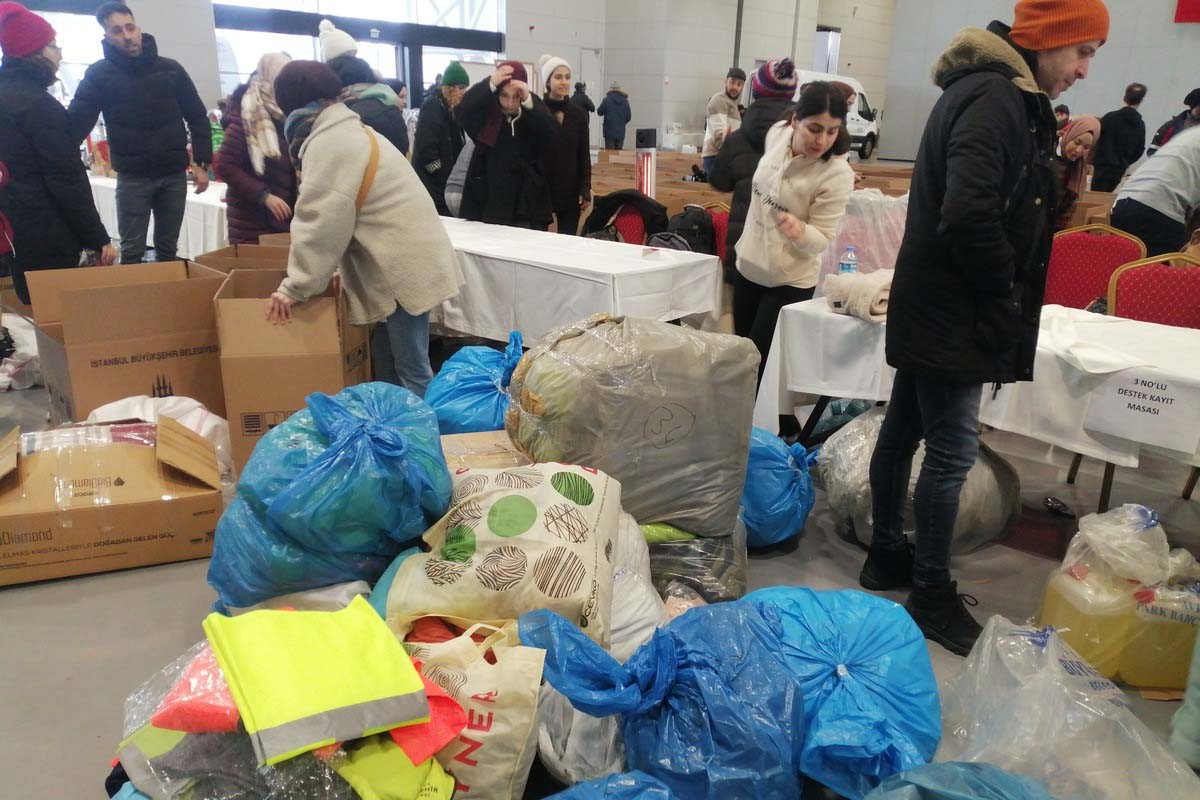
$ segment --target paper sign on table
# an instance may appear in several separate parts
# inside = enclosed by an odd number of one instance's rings
[[[1200,386],[1186,381],[1165,378],[1149,370],[1129,369],[1115,373],[1103,381],[1093,394],[1084,423],[1085,429],[1179,452],[1195,453],[1200,442],[1200,415],[1197,410],[1200,399]]]

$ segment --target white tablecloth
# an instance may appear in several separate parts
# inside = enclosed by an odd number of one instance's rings
[[[980,413],[982,423],[1122,466],[1137,466],[1143,444],[1083,429],[1092,392],[1112,372],[1137,366],[1163,378],[1200,384],[1200,331],[1132,321],[1051,305],[1043,308],[1033,382],[1004,385],[994,398],[991,387],[985,387]],[[756,405],[755,425],[777,431],[779,412],[793,408],[796,393],[873,400],[888,400],[895,372],[886,364],[884,354],[885,326],[832,312],[823,298],[787,306],[781,312]],[[1182,460],[1194,461],[1193,454],[1175,454]]]
[[[178,244],[178,255],[182,258],[190,258],[228,246],[226,211],[224,200],[226,184],[213,181],[203,194],[196,195],[189,183],[186,208]],[[101,219],[114,240],[119,239],[116,204],[116,178],[90,176],[93,198]],[[153,247],[154,223],[151,217],[147,238],[147,248]]]
[[[709,314],[721,308],[721,267],[716,256],[669,250],[653,250],[640,246],[443,218],[467,282],[458,296],[446,302],[434,318],[450,329],[496,340],[506,340],[511,330],[521,330],[529,343],[555,328],[600,312],[662,320]]]

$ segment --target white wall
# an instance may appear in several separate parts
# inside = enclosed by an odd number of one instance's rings
[[[886,103],[888,76],[888,63],[892,45],[896,0],[820,0],[817,16],[817,24],[841,29],[840,60],[838,72],[856,78],[863,86],[872,105],[881,109]]]
[[[618,81],[628,95],[633,117],[627,129],[625,148],[634,147],[635,131],[639,128],[663,129],[664,80],[668,35],[668,0],[607,0],[604,61],[605,75],[603,86],[593,98],[598,106],[610,82]]]
[[[214,108],[221,95],[218,74],[217,51],[212,0],[134,0],[129,3],[141,28],[155,37],[161,55],[179,61],[190,75],[207,107]]]
[[[1171,114],[1181,112],[1183,95],[1200,85],[1200,26],[1174,24],[1175,0],[1110,0],[1110,39],[1094,59],[1089,77],[1056,101],[1070,105],[1072,112],[1101,115],[1120,106],[1124,86],[1138,80],[1150,88],[1142,109],[1149,135]],[[914,159],[926,120],[940,93],[929,76],[932,65],[958,30],[969,25],[984,27],[993,20],[1012,22],[1012,0],[896,0],[893,43],[888,75],[888,108],[882,123],[881,155],[886,158]]]

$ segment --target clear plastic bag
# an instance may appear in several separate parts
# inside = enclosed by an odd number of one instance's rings
[[[622,482],[623,507],[641,523],[666,522],[698,536],[726,536],[734,526],[744,484],[759,355],[748,338],[702,332],[650,320],[599,315],[551,333],[521,360],[509,389],[513,399],[505,425],[515,445],[535,462],[566,462],[598,469]]]
[[[962,670],[942,687],[943,739],[936,760],[990,763],[1002,769],[1043,782],[1051,796],[1083,800],[1137,800],[1200,797],[1200,780],[1131,711],[1121,690],[1095,671],[1056,632],[1015,625],[1000,616],[992,616]]]
[[[779,543],[803,532],[804,526],[815,501],[815,492],[812,479],[808,471],[808,455],[803,444],[787,446],[777,435],[755,426],[752,432],[746,480],[742,498],[741,515],[746,525],[749,547],[763,547]]]
[[[1025,777],[1011,774],[987,764],[955,763],[939,763],[926,765],[887,779],[874,791],[867,796],[865,800],[1054,800],[1038,782]]]
[[[667,616],[672,620],[685,613],[688,609],[709,605],[701,595],[690,587],[677,581],[672,581],[663,589],[663,594]]]
[[[635,771],[630,773],[615,775],[578,785],[566,791],[553,796],[553,800],[677,800],[666,785],[646,773]]]
[[[507,390],[513,373],[523,354],[522,333],[514,331],[510,335],[506,349],[502,352],[483,346],[464,347],[447,360],[428,387],[424,398],[437,414],[440,430],[443,435],[495,431],[503,430],[510,400]]]
[[[732,535],[719,538],[701,538],[672,542],[662,542],[649,545],[651,572],[655,588],[661,593],[674,581],[695,589],[709,604],[738,599],[746,593],[748,556],[746,527],[739,517]]]
[[[886,411],[880,407],[858,417],[828,439],[817,455],[814,476],[825,491],[829,505],[834,513],[837,534],[845,540],[869,546],[873,533],[872,499],[869,476],[870,463]],[[987,545],[1003,535],[1011,521],[1020,510],[1020,480],[1015,470],[1002,457],[981,443],[980,454],[969,472],[961,494],[951,549],[954,554],[968,553]],[[906,535],[914,537],[912,501],[924,456],[924,444],[915,455],[903,514]]]
[[[877,189],[863,189],[852,192],[836,237],[822,255],[821,275],[838,274],[838,258],[850,246],[856,246],[859,262],[859,270],[863,272],[894,268],[904,234],[908,207],[908,195],[898,198],[889,196]]]

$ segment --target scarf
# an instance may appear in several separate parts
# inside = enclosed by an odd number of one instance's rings
[[[320,101],[314,101],[307,105],[295,110],[288,116],[284,126],[285,136],[289,144],[289,153],[292,162],[297,172],[302,170],[300,151],[310,134],[318,116],[325,108]]]
[[[1066,161],[1065,156],[1066,144],[1087,133],[1093,134],[1093,149],[1090,153],[1095,154],[1095,145],[1099,140],[1101,132],[1101,123],[1096,117],[1083,115],[1072,119],[1064,130],[1060,142],[1059,150],[1065,162],[1064,188],[1078,198],[1086,190],[1087,168],[1091,155],[1072,161]]]
[[[361,99],[374,99],[386,106],[395,106],[398,100],[396,93],[386,84],[355,83],[343,88],[338,98],[342,103],[348,103]]]
[[[554,100],[549,93],[544,95],[544,104],[553,112],[566,113],[571,104],[570,97],[561,100]]]
[[[488,118],[484,125],[478,138],[476,144],[490,149],[495,147],[500,135],[502,125],[507,122],[512,131],[512,136],[516,137],[515,126],[517,121],[522,117],[523,107],[519,106],[515,116],[509,117],[500,106],[498,98],[494,98],[494,103],[489,111]]]
[[[279,73],[292,58],[282,53],[269,53],[262,57],[254,74],[249,81],[241,102],[241,114],[251,165],[258,176],[265,175],[266,160],[282,156],[276,124],[284,116],[274,97],[274,82]]]

